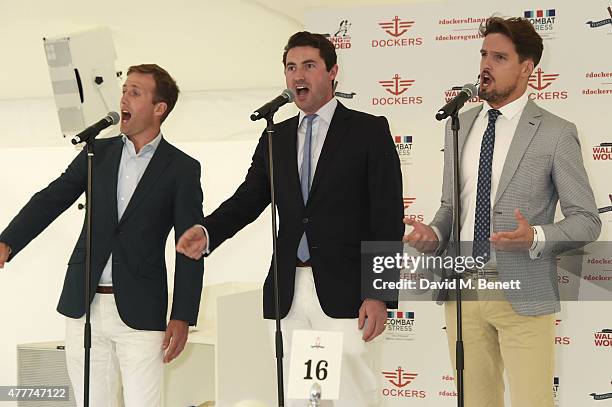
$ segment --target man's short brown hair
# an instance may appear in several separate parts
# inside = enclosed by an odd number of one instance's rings
[[[127,73],[128,77],[132,73],[149,74],[153,76],[155,83],[155,91],[153,99],[153,103],[165,102],[167,105],[167,109],[161,118],[162,123],[173,109],[178,98],[179,89],[175,81],[168,72],[156,64],[142,64],[138,65],[130,66]]]
[[[508,37],[513,43],[519,56],[519,61],[522,62],[528,59],[532,59],[534,66],[537,66],[541,58],[543,50],[543,44],[542,37],[536,31],[532,24],[526,18],[513,17],[505,19],[500,17],[493,16],[488,18],[480,27],[479,31],[481,35],[486,37],[489,34],[499,33]]]

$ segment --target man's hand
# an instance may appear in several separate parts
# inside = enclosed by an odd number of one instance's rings
[[[363,333],[362,338],[366,343],[372,340],[382,333],[385,329],[385,325],[387,318],[387,310],[386,305],[383,301],[366,298],[362,304],[359,311],[358,327],[360,330],[364,328],[367,319],[367,325]]]
[[[529,250],[532,245],[534,236],[533,229],[527,220],[523,216],[518,208],[513,211],[518,222],[518,226],[514,231],[506,232],[498,232],[491,235],[490,239],[491,243],[496,250],[507,251],[520,251]]]
[[[187,340],[189,324],[185,321],[175,320],[170,320],[166,329],[165,336],[163,341],[162,348],[165,352],[163,360],[164,363],[168,363],[177,358],[184,348]]]
[[[194,260],[199,260],[202,256],[205,249],[206,249],[207,243],[206,235],[202,227],[198,225],[195,225],[183,233],[176,246],[176,251]]]
[[[11,252],[10,248],[7,244],[0,242],[0,269],[4,268],[4,265],[7,261]]]
[[[408,235],[403,236],[403,242],[414,248],[418,251],[424,253],[432,253],[439,247],[439,241],[437,235],[431,227],[420,222],[409,218],[410,217],[404,217],[404,223],[414,228]]]

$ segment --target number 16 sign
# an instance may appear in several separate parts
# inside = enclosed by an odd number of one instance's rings
[[[308,399],[311,387],[316,381],[321,387],[322,400],[337,400],[339,396],[339,391],[343,341],[343,336],[342,332],[327,331],[295,330],[293,334],[291,348],[288,394],[288,399]]]

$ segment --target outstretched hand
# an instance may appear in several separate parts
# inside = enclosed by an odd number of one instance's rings
[[[521,213],[517,207],[514,212],[518,225],[516,229],[512,231],[502,232],[498,232],[491,235],[490,239],[491,243],[496,250],[507,251],[522,251],[530,249],[533,243],[534,235],[533,229],[527,220]]]

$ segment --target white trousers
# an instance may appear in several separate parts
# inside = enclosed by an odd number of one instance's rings
[[[118,405],[117,397],[121,384],[123,388],[123,399],[125,407],[161,407],[161,388],[163,376],[163,356],[162,345],[164,332],[136,330],[127,326],[121,319],[118,313],[113,294],[99,294],[95,295],[91,308],[92,341],[91,346],[89,407],[114,407]],[[83,407],[84,383],[84,350],[83,329],[85,321],[85,316],[79,319],[66,318],[66,351],[67,367],[78,407]]]
[[[298,267],[296,271],[295,290],[291,308],[288,314],[281,322],[284,352],[283,365],[285,396],[288,392],[288,381],[290,365],[292,335],[294,330],[309,330],[338,331],[343,332],[343,348],[339,400],[333,402],[324,400],[321,404],[322,407],[334,406],[339,407],[368,407],[379,406],[377,382],[373,369],[371,343],[367,343],[362,339],[363,331],[358,329],[358,319],[338,319],[327,316],[322,309],[317,296],[312,270],[308,267]],[[307,406],[307,398],[290,400],[286,397],[286,407],[302,407]],[[272,343],[272,349],[275,349],[274,342],[275,324],[274,320],[268,320],[269,331]]]

